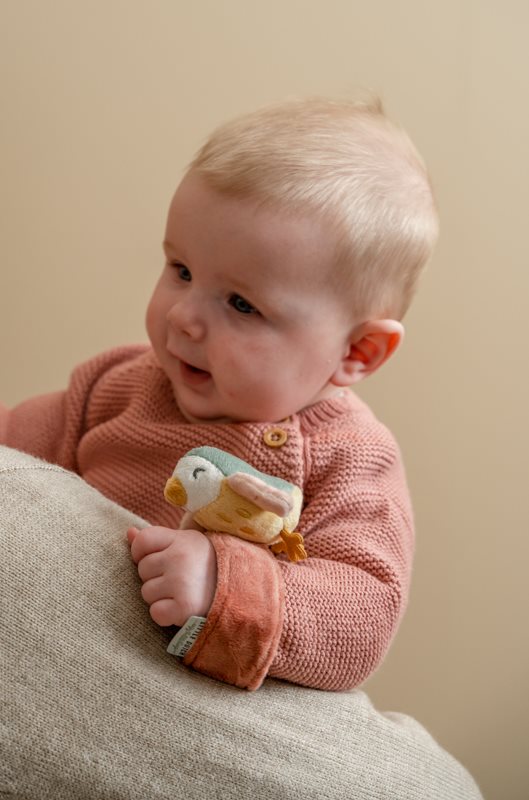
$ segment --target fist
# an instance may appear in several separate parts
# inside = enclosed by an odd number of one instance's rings
[[[182,626],[191,615],[207,616],[215,593],[217,578],[216,556],[213,546],[205,534],[196,530],[176,530],[160,527],[149,527],[140,531],[136,528],[129,528],[127,536],[131,549],[131,556],[137,567],[139,576],[143,583],[141,592],[144,600],[149,605],[151,618],[161,626]]]

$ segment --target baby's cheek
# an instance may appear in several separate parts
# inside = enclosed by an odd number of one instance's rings
[[[154,309],[152,299],[147,307],[145,315],[145,326],[151,343],[153,343],[153,339],[155,338],[155,321],[156,317]]]

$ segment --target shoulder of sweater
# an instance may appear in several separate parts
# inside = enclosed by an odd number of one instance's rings
[[[71,375],[68,390],[68,396],[75,402],[84,402],[88,396],[93,397],[94,390],[102,390],[106,393],[104,387],[109,391],[128,392],[134,385],[143,383],[151,361],[151,348],[144,344],[133,344],[113,348],[98,354],[76,366]]]
[[[132,344],[128,345],[118,346],[102,352],[82,362],[75,367],[72,373],[72,379],[84,378],[92,376],[96,379],[106,373],[116,368],[121,366],[137,368],[142,366],[144,362],[148,361],[151,350],[150,346],[146,344]]]
[[[351,390],[346,389],[303,410],[298,414],[300,429],[303,434],[309,437],[332,436],[339,432],[342,436],[354,431],[357,435],[364,431],[379,431],[381,435],[386,434],[391,438],[393,438],[386,426],[377,418],[369,405]]]
[[[300,414],[300,430],[304,436],[308,459],[314,469],[317,465],[324,471],[338,465],[350,470],[357,477],[363,474],[384,472],[402,464],[402,459],[399,446],[393,434],[375,415],[368,405],[350,390],[346,390],[305,410]]]
[[[68,393],[72,403],[84,403],[87,427],[92,428],[117,416],[133,406],[136,408],[135,415],[144,412],[146,403],[149,407],[167,404],[173,409],[174,403],[170,388],[150,346],[143,344],[116,347],[95,356],[77,367],[73,372]]]

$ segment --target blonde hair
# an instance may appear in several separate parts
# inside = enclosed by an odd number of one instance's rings
[[[235,196],[256,199],[264,205],[292,214],[315,213],[331,226],[335,241],[336,269],[330,278],[350,299],[355,314],[366,318],[402,317],[411,301],[419,275],[431,254],[437,236],[438,222],[431,186],[423,161],[406,133],[387,119],[379,101],[357,102],[311,99],[290,101],[239,117],[216,129],[191,163],[190,169],[202,176],[211,188]]]

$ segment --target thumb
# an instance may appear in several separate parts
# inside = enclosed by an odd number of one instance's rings
[[[130,546],[140,532],[139,529],[134,526],[132,526],[128,528],[127,533],[127,539]]]

